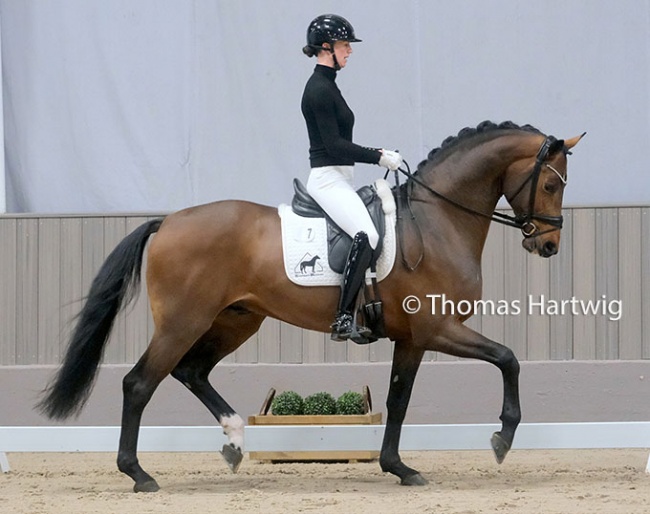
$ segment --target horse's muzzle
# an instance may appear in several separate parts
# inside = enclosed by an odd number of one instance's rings
[[[551,241],[545,241],[541,246],[539,250],[540,256],[547,258],[557,254],[558,250],[558,246],[555,242]]]
[[[547,258],[557,254],[559,249],[557,243],[551,240],[540,240],[539,237],[527,237],[522,241],[522,245],[528,252],[537,254],[542,257]]]

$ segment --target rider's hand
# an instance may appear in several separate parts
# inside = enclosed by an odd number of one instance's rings
[[[381,149],[381,156],[378,164],[383,167],[387,168],[392,171],[396,170],[401,166],[403,161],[402,156],[398,152],[384,149]]]

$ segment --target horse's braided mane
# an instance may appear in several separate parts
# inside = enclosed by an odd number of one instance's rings
[[[542,134],[538,129],[528,124],[521,126],[511,121],[505,121],[498,124],[487,120],[474,127],[466,127],[460,130],[456,136],[449,136],[443,141],[440,147],[432,149],[429,153],[426,159],[420,162],[417,167],[418,171],[422,169],[426,164],[442,156],[443,151],[455,146],[464,141],[476,135],[490,133],[499,130],[521,130],[533,133]]]

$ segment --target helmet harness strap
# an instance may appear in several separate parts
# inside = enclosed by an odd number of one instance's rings
[[[333,47],[330,51],[332,54],[333,59],[334,63],[334,67],[336,71],[339,71],[341,68],[339,64],[335,53]]]
[[[325,48],[331,53],[333,60],[334,65],[334,69],[338,72],[341,68],[338,62],[338,60],[335,53],[334,46],[335,41],[329,41],[328,44],[329,44],[329,48]],[[322,47],[320,48],[324,48],[326,47]]]

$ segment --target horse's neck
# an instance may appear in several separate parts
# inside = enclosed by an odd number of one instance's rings
[[[492,139],[474,147],[459,155],[454,153],[425,173],[425,181],[431,188],[447,198],[474,211],[488,215],[492,214],[502,194],[502,184],[504,173],[513,162],[526,157],[530,150],[521,150],[521,138],[526,136],[513,135]],[[449,202],[432,198],[432,194],[420,188],[416,194],[420,210],[424,210],[422,217],[433,220],[432,227],[438,234],[442,232],[467,250],[480,256],[488,234],[490,218],[469,213]]]
[[[507,143],[506,138],[498,138],[476,146],[462,153],[453,154],[427,172],[427,181],[432,188],[448,198],[454,199],[460,203],[480,212],[487,212],[493,210],[501,195],[501,178],[511,160],[504,149]]]

